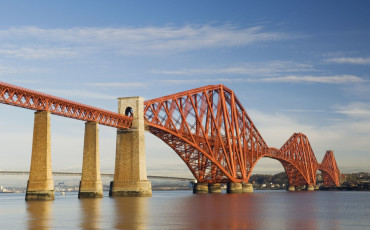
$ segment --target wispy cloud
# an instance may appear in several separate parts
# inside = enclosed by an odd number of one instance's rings
[[[104,83],[100,82],[94,83],[87,83],[86,85],[90,86],[94,86],[108,88],[147,88],[151,86],[160,84],[177,85],[181,85],[188,84],[186,85],[205,84],[223,84],[242,83],[253,82],[282,83],[311,83],[334,84],[340,84],[353,83],[364,82],[365,80],[359,77],[350,75],[345,75],[341,76],[289,76],[281,77],[259,78],[197,78],[168,79],[156,80],[150,80],[143,82],[108,82]]]
[[[108,95],[103,93],[99,93],[86,90],[74,89],[38,89],[38,91],[54,95],[59,97],[68,98],[78,98],[97,99],[115,99],[118,97],[116,96]]]
[[[3,45],[0,49],[0,54],[11,55],[22,58],[43,58],[59,56],[72,55],[94,51],[112,52],[117,54],[132,55],[164,54],[176,52],[180,52],[203,49],[226,47],[236,47],[245,46],[261,42],[275,41],[287,39],[297,38],[298,36],[290,34],[272,31],[267,31],[263,26],[258,26],[246,28],[242,28],[231,25],[214,26],[210,25],[186,25],[182,27],[169,26],[157,27],[150,26],[144,27],[99,28],[92,27],[88,28],[50,29],[45,29],[37,27],[16,27],[5,30],[0,30],[0,41]]]
[[[356,57],[357,58],[351,57],[336,57],[338,58],[333,58],[325,59],[326,62],[342,64],[353,64],[366,65],[370,65],[370,58]]]
[[[76,55],[76,53],[70,49],[68,48],[57,48],[53,47],[45,48],[31,48],[21,47],[23,48],[4,49],[0,49],[0,55],[2,54],[6,56],[12,56],[25,59],[47,59],[56,57],[69,56]]]
[[[88,86],[94,86],[108,88],[144,88],[148,86],[148,82],[147,81],[145,82],[110,82],[102,83],[104,82],[91,83],[87,83]]]
[[[317,113],[321,113],[326,111],[322,110],[308,109],[307,109],[284,109],[279,111],[285,112],[289,112],[304,113],[310,112]]]
[[[274,82],[293,83],[318,83],[335,84],[356,83],[360,82],[364,82],[365,80],[357,76],[353,75],[344,75],[322,76],[297,76],[291,75],[293,76],[272,77],[270,78],[254,79],[250,81],[270,82]]]
[[[297,63],[289,61],[271,61],[273,62],[255,63],[248,63],[232,67],[218,68],[219,67],[213,68],[185,69],[175,70],[153,70],[150,72],[154,74],[173,75],[186,75],[190,76],[201,75],[219,75],[224,74],[237,75],[260,76],[276,76],[285,73],[303,72],[310,71],[315,71],[312,65]]]
[[[14,66],[4,65],[0,65],[0,75],[16,74],[29,73],[45,73],[51,71],[51,69],[49,68],[29,67],[25,66]]]
[[[336,111],[336,113],[339,113],[354,117],[361,117],[368,118],[369,122],[370,120],[370,104],[362,102],[356,102],[343,106],[337,106],[335,107]]]

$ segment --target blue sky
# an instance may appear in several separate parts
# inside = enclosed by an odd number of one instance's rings
[[[147,1],[0,1],[0,81],[13,84],[117,112],[117,97],[140,96],[150,99],[206,85],[223,84],[234,91],[269,146],[280,148],[294,132],[301,132],[307,135],[319,162],[328,148],[333,150],[340,168],[343,172],[370,171],[370,18],[368,1]],[[1,156],[0,169],[29,170],[32,139],[33,112],[0,104],[0,136]],[[84,122],[52,116],[52,158],[54,170],[80,170],[82,163],[83,133]],[[170,174],[189,177],[190,172],[173,151],[159,140],[148,134],[146,144],[148,173],[154,175]],[[100,126],[100,151],[102,172],[112,172],[114,167],[115,147],[115,129]],[[268,173],[284,170],[277,161],[264,159],[257,166],[256,171]]]

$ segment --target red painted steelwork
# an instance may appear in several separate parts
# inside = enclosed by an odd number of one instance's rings
[[[267,157],[279,160],[282,164],[287,174],[290,185],[316,185],[316,173],[319,169],[323,174],[324,185],[338,185],[340,174],[332,151],[327,152],[321,164],[318,163],[307,137],[301,133],[294,133],[280,149],[269,148],[239,101],[235,96],[233,91],[222,85],[211,85],[151,100],[145,102],[144,114],[149,131],[161,139],[173,149],[187,165],[198,181],[211,183],[222,182],[248,182],[253,169],[260,158]],[[126,129],[130,128],[133,118],[97,108],[56,97],[31,90],[0,82],[0,103],[36,110],[45,110],[57,115],[88,121],[94,121],[103,125]]]
[[[332,150],[328,150],[325,155],[321,163],[318,168],[322,173],[324,184],[330,186],[339,185],[340,181],[340,173]]]
[[[239,101],[235,96],[233,91],[222,85],[212,85],[154,99],[145,102],[144,115],[150,132],[160,138],[172,148],[188,166],[198,182],[214,183],[219,182],[248,182],[251,173],[258,160],[263,157],[268,157],[280,160],[287,174],[291,185],[316,185],[316,174],[317,168],[330,175],[324,183],[328,184],[333,183],[337,186],[339,182],[335,180],[336,175],[339,179],[339,170],[335,172],[335,167],[329,165],[335,162],[333,153],[330,161],[324,159],[323,163],[319,165],[308,140],[306,136],[300,133],[295,134],[279,149],[268,147]]]
[[[126,129],[131,128],[132,118],[109,111],[93,107],[57,97],[31,90],[9,84],[0,81],[0,103],[2,103],[25,108],[38,111],[49,111],[53,114],[67,117],[87,121],[94,121],[100,124],[108,126]]]

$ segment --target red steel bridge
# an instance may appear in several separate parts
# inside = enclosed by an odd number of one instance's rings
[[[288,177],[289,184],[294,186],[305,185],[316,185],[316,178],[317,170],[321,170],[325,186],[339,185],[340,172],[337,165],[332,151],[327,151],[321,163],[317,161],[308,139],[303,133],[294,133],[279,149],[268,146],[232,90],[222,85],[211,85],[151,100],[145,101],[144,113],[146,124],[146,128],[151,133],[159,138],[172,148],[187,165],[198,182],[211,183],[242,182],[248,182],[252,172],[259,159],[266,157],[278,160],[283,166]],[[39,111],[49,111],[53,114],[86,121],[95,121],[102,125],[125,129],[129,129],[132,124],[133,117],[123,115],[31,90],[9,84],[0,82],[0,103],[6,104]]]

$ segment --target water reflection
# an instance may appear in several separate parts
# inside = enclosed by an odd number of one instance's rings
[[[316,194],[312,192],[308,192],[302,191],[304,192],[298,192],[290,193],[289,196],[284,196],[284,199],[286,199],[285,207],[286,206],[284,211],[285,215],[283,219],[285,222],[286,228],[295,229],[301,229],[314,230],[318,229],[317,222],[317,211],[318,213],[317,206],[317,201]]]
[[[92,229],[100,229],[100,218],[101,220],[100,213],[102,199],[81,199],[80,202],[82,215],[80,216],[82,217],[80,226],[82,230],[83,229],[89,230]]]
[[[136,229],[138,230],[147,228],[147,223],[148,219],[147,214],[147,208],[148,210],[147,203],[148,199],[152,199],[147,197],[124,197],[120,198],[114,198],[115,212],[116,215],[115,220],[115,229]]]
[[[28,220],[28,229],[33,229],[37,230],[46,229],[51,229],[53,217],[52,216],[52,211],[53,201],[27,201],[27,206]]]
[[[167,221],[161,220],[161,222],[167,224],[166,229],[228,229],[260,229],[260,224],[262,219],[260,207],[258,203],[260,198],[254,194],[213,194],[211,195],[204,195],[188,196],[171,204],[173,213],[166,213],[171,216],[166,217]],[[182,227],[178,226],[179,223],[183,223]]]
[[[74,229],[78,228],[83,229],[174,229],[304,229],[312,230],[321,229],[365,229],[369,224],[370,204],[366,201],[370,200],[370,193],[320,192],[257,192],[250,194],[213,194],[195,195],[187,191],[173,191],[169,192],[154,192],[151,198],[144,197],[91,199],[78,200],[75,196],[65,197],[59,197],[54,201],[32,201],[24,202],[24,196],[22,199],[6,200],[0,201],[3,210],[13,210],[24,225],[18,229]],[[14,218],[3,218],[2,229],[16,229],[11,224],[15,223]],[[19,210],[24,212],[26,204],[26,221]]]

